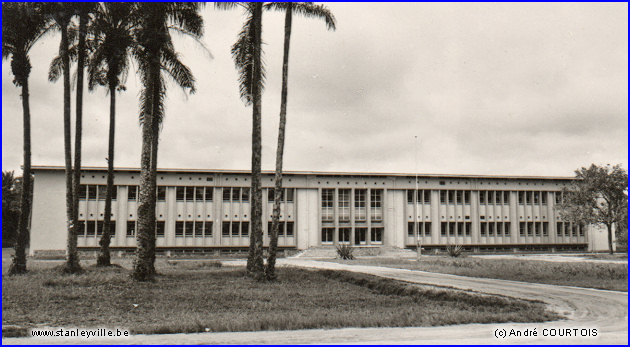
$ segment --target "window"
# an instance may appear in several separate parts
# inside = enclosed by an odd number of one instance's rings
[[[88,188],[87,185],[80,185],[79,188],[79,199],[87,199],[87,192]]]
[[[294,200],[294,194],[295,190],[291,188],[287,188],[289,189],[286,189],[285,201],[288,202],[293,202]]]
[[[190,237],[194,236],[194,223],[192,222],[184,222],[184,227],[185,235],[186,237]]]
[[[536,191],[537,192],[533,192],[533,200],[534,204],[539,204],[540,202],[540,192]]]
[[[230,235],[230,222],[223,222],[222,225],[222,236],[225,237],[229,237]]]
[[[350,233],[351,229],[349,228],[339,228],[339,243],[349,243],[350,241]]]
[[[542,224],[542,228],[543,236],[547,236],[549,235],[548,226],[548,222],[543,222]]]
[[[488,204],[494,204],[495,200],[495,196],[494,191],[488,191],[487,194],[488,194],[487,201]]]
[[[442,190],[440,192],[440,202],[441,204],[445,204],[446,202],[446,193],[447,195],[446,191]]]
[[[471,192],[469,191],[464,191],[464,203],[466,204],[470,204],[471,199],[470,198]]]
[[[194,237],[203,237],[203,222],[199,221],[195,221],[194,224]]]
[[[348,222],[350,219],[350,189],[338,189],[338,195],[339,221],[342,222]]]
[[[111,220],[110,223],[110,229],[109,231],[110,237],[115,237],[116,231],[116,222],[115,220]]]
[[[562,198],[562,193],[560,192],[555,192],[555,204],[561,204],[563,199]]]
[[[521,205],[525,204],[524,203],[524,193],[523,191],[519,191],[518,194],[518,203]]]
[[[104,223],[103,221],[97,221],[96,224],[96,236],[101,237],[103,235]]]
[[[455,234],[455,230],[456,224],[454,223],[449,223],[449,236],[454,236]]]
[[[383,242],[383,228],[381,227],[375,227],[371,228],[371,243],[375,244],[379,244]]]
[[[245,221],[243,222],[241,222],[241,237],[248,237],[249,233],[249,222]]]
[[[465,234],[466,236],[470,236],[471,234],[471,224],[473,223],[469,222],[465,222]]]
[[[379,189],[372,189],[371,192],[371,220],[374,221],[381,221],[382,219],[382,200],[383,190]]]
[[[278,236],[284,236],[285,232],[285,222],[281,222],[279,223]]]
[[[463,236],[464,230],[464,223],[462,222],[458,222],[457,225],[457,235],[459,236]]]
[[[429,190],[424,190],[424,204],[430,204],[431,202],[431,191]]]
[[[127,227],[126,234],[128,237],[132,237],[135,236],[136,230],[136,225],[135,221],[127,221]]]
[[[241,188],[241,201],[244,202],[248,202],[249,200],[249,196],[250,188]]]
[[[456,191],[456,203],[458,204],[462,204],[463,202],[463,191]]]
[[[485,222],[481,222],[480,225],[480,235],[482,236],[486,236],[487,227],[487,223]]]
[[[504,191],[503,194],[503,203],[504,205],[508,205],[510,200],[510,192],[508,191]]]
[[[441,225],[441,236],[447,236],[447,222],[442,222]]]
[[[488,224],[488,236],[494,236],[495,228],[495,223],[491,222],[490,222],[486,224]]]
[[[176,201],[184,201],[185,195],[184,187],[176,187]]]
[[[361,228],[355,228],[354,235],[354,244],[357,245],[363,245],[367,244],[367,228],[363,227]]]
[[[527,236],[532,236],[533,234],[533,222],[527,222]]]
[[[97,196],[96,197],[97,193],[96,186],[88,186],[88,199],[91,200],[96,200]]]
[[[294,235],[294,222],[287,222],[286,225],[286,236],[289,237],[293,237]]]
[[[543,205],[546,205],[547,203],[547,198],[548,192],[541,192],[541,201]]]
[[[165,221],[156,221],[156,237],[164,237],[165,235]]]
[[[563,223],[561,222],[557,222],[556,225],[556,230],[557,236],[561,237],[563,234]]]
[[[575,236],[573,237],[577,236],[577,225],[573,224],[572,224],[571,228],[572,232],[572,236]]]
[[[195,201],[194,200],[194,187],[185,187],[185,200],[189,202]]]
[[[269,190],[268,188],[268,201],[270,202],[274,202],[275,196],[275,192],[274,188],[270,188]],[[284,195],[284,190],[280,190],[281,194],[280,199],[280,201],[283,201]]]
[[[421,236],[423,235],[423,230],[424,226],[422,222],[418,223],[417,222],[418,228],[418,235]]]
[[[579,236],[584,236],[584,227],[582,225],[578,225],[578,228]]]
[[[204,236],[207,237],[212,237],[213,233],[213,222],[211,221],[206,221],[204,230],[205,232]]]
[[[184,235],[184,222],[180,221],[176,221],[175,226],[175,233],[176,237],[183,237]]]
[[[416,236],[414,234],[415,223],[413,222],[408,222],[408,236],[412,237]]]
[[[128,186],[128,200],[131,201],[135,201],[137,200],[138,190],[138,186]]]
[[[526,203],[528,204],[532,204],[532,198],[533,192],[529,191],[527,192],[526,193]]]
[[[366,219],[366,197],[367,193],[365,189],[356,189],[354,193],[355,193],[355,202],[354,200],[355,208],[355,220],[358,221],[365,221]]]
[[[86,221],[86,237],[95,236],[96,232],[96,222],[94,221]]]
[[[232,188],[232,202],[239,202],[240,200],[240,188]]]
[[[407,190],[407,203],[409,204],[413,204],[414,200],[414,191],[412,190]]]
[[[535,230],[535,234],[536,236],[540,236],[541,234],[541,223],[539,222],[535,222],[534,224]]]
[[[334,203],[334,189],[322,189],[322,221],[333,221],[334,217],[334,213],[333,209]]]
[[[157,189],[157,201],[166,201],[166,193],[167,187],[165,186],[158,186]]]
[[[107,186],[105,185],[98,185],[97,187],[96,185],[97,191],[97,199],[102,201],[106,200],[107,190]]]
[[[502,222],[497,222],[496,225],[496,235],[498,236],[502,236],[503,234],[503,228],[504,226]]]
[[[322,244],[332,244],[333,242],[334,230],[336,229],[332,228],[322,228],[321,233],[321,240]]]
[[[486,204],[486,192],[484,191],[480,191],[479,194],[479,203],[482,204]]]
[[[229,202],[231,199],[231,191],[229,187],[224,187],[223,190],[223,201],[225,201]]]
[[[448,203],[450,204],[455,202],[454,199],[454,191],[448,191],[447,194],[448,199]]]
[[[510,236],[510,230],[511,226],[510,222],[505,222],[504,225],[504,236]]]
[[[204,200],[204,187],[196,187],[195,190],[195,200],[199,202]]]
[[[495,198],[496,204],[501,204],[503,203],[502,201],[503,193],[502,191],[498,191],[496,192],[495,193]]]
[[[563,223],[564,229],[564,236],[569,237],[570,235],[570,223]]]
[[[520,222],[519,225],[519,235],[521,236],[525,236],[526,234],[526,222]],[[520,191],[519,193],[521,193]]]
[[[424,222],[424,235],[426,236],[430,236],[431,234],[431,222]]]
[[[213,199],[213,188],[211,187],[206,187],[205,190],[205,200],[208,201],[212,201]]]
[[[84,221],[79,221],[77,222],[76,231],[77,235],[80,236],[84,237],[85,235],[85,228],[86,222]]]

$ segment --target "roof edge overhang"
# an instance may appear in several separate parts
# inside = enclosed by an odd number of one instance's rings
[[[488,175],[454,174],[400,173],[368,172],[335,172],[313,171],[283,171],[283,175],[293,175],[306,176],[310,175],[331,176],[377,176],[406,177],[431,178],[453,178],[476,179],[515,179],[574,180],[574,177],[558,176],[524,176],[502,175]],[[157,172],[168,173],[212,174],[251,174],[249,170],[199,169],[159,168]],[[30,169],[33,171],[64,171],[65,167],[59,166],[35,165]],[[140,168],[128,167],[116,167],[115,172],[140,172]],[[107,167],[97,167],[92,166],[80,168],[85,172],[94,171],[107,171]],[[267,175],[276,173],[272,170],[263,170],[262,173]]]

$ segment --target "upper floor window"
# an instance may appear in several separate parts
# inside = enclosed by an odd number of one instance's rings
[[[131,201],[135,201],[137,200],[138,186],[128,186],[128,200]]]

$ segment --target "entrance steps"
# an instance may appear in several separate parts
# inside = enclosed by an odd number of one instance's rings
[[[374,256],[386,258],[416,258],[416,252],[409,249],[405,249],[389,246],[352,246],[354,250],[352,254],[356,257],[365,257]],[[292,257],[299,258],[329,258],[327,259],[337,258],[336,246],[319,246],[307,249],[300,252]]]

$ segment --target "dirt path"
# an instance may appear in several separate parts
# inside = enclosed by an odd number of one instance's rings
[[[356,328],[325,330],[277,331],[156,335],[137,335],[125,340],[95,340],[85,341],[74,339],[3,339],[3,344],[33,344],[97,343],[132,344],[335,344],[345,343],[372,344],[579,344],[625,344],[628,338],[627,325],[627,292],[621,292],[490,279],[474,278],[410,270],[358,265],[350,265],[303,259],[279,259],[279,265],[326,269],[348,270],[416,283],[444,286],[487,293],[544,301],[565,316],[567,320],[545,323],[519,324],[473,324],[453,326],[410,328]],[[574,337],[575,330],[571,330],[572,337],[544,337],[544,333],[560,334],[560,330],[576,328],[578,333],[586,333],[586,329],[597,329],[597,337]],[[495,338],[495,331],[508,333],[513,330],[522,333],[535,330],[538,336]],[[242,265],[243,261],[230,261],[230,265]]]

